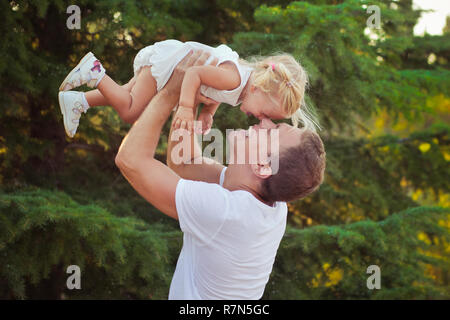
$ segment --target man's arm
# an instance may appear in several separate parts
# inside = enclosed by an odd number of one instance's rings
[[[170,108],[176,104],[177,100],[177,96],[168,92],[163,89],[154,97],[122,142],[115,160],[116,164],[124,176],[139,194],[158,209],[169,216],[176,219],[178,218],[175,204],[175,191],[179,176],[163,164],[154,158],[155,151],[160,135],[161,130],[170,113]]]
[[[219,183],[221,171],[224,167],[223,165],[211,159],[202,156],[202,151],[197,139],[197,135],[193,134],[188,134],[187,130],[179,129],[174,129],[172,125],[171,127],[168,140],[167,159],[167,165],[182,178],[190,180],[202,181],[212,183]]]
[[[173,107],[178,102],[181,83],[186,69],[193,64],[203,64],[209,56],[203,53],[201,57],[198,51],[182,60],[175,69],[169,81],[166,85],[151,101],[140,117],[135,123],[127,135],[122,142],[115,160],[117,165],[124,176],[138,193],[162,212],[173,218],[178,219],[175,202],[175,193],[177,184],[180,178],[176,173],[154,158],[154,154],[157,146],[162,128],[169,116]]]

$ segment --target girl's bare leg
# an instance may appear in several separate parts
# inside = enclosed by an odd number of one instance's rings
[[[123,86],[119,85],[107,75],[105,75],[98,85],[97,90],[93,90],[86,93],[86,98],[90,106],[103,105],[111,105],[118,113],[121,118],[126,122],[133,123],[140,115],[144,109],[156,93],[157,92],[156,81],[152,76],[150,67],[143,67],[140,71],[135,80],[131,79],[129,83]]]
[[[85,95],[85,97],[89,105],[89,107],[104,106],[109,105],[108,101],[106,99],[97,88],[93,90],[84,93]]]
[[[91,107],[102,106],[110,105],[110,104],[100,91],[97,89],[96,89],[86,92],[85,91],[85,96],[90,108]],[[135,79],[134,77],[129,80],[129,82],[124,85],[120,86],[130,92],[135,83]]]

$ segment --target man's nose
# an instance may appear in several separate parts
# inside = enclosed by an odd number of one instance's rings
[[[272,128],[276,126],[270,119],[266,118],[265,118],[260,121],[259,126],[261,128],[268,129]]]

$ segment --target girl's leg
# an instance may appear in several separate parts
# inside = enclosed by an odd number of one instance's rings
[[[105,75],[97,86],[98,89],[108,103],[110,105],[116,110],[121,118],[126,122],[133,123],[140,115],[149,102],[157,92],[157,87],[156,82],[151,73],[151,67],[147,66],[142,68],[138,74],[135,82],[130,91],[114,82],[108,75]]]
[[[106,99],[98,89],[95,89],[84,93],[85,95],[86,101],[88,102],[89,106],[89,107],[104,106],[109,105],[108,101]]]
[[[98,89],[94,89],[85,93],[85,97],[90,107],[103,106],[110,105],[109,101],[108,101]],[[127,84],[120,86],[130,92],[135,83],[135,78],[133,77]]]

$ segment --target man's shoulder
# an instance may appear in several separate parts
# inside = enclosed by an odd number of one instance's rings
[[[196,195],[204,197],[210,197],[209,199],[213,200],[217,197],[214,196],[219,196],[223,198],[227,198],[232,194],[229,190],[217,183],[193,180],[184,179],[180,179],[177,186],[177,190],[182,189],[184,194],[185,193],[191,196],[196,196]]]

